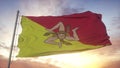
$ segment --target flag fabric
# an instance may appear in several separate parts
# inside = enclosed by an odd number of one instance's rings
[[[99,48],[109,45],[111,45],[111,43],[109,39],[109,37],[107,33],[106,28],[104,24],[101,19],[102,19],[102,15],[100,14],[94,13],[90,11],[85,11],[87,12],[73,14],[69,15],[57,16],[22,16],[21,22],[22,30],[21,34],[19,36],[18,42],[18,46],[20,50],[18,55],[16,56],[21,57],[30,57],[43,56],[57,54],[67,53],[83,51]]]

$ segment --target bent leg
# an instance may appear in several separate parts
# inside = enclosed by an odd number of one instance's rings
[[[73,32],[74,41],[75,40],[79,40],[78,33],[77,35],[76,30],[79,28],[77,27],[72,30]]]
[[[58,43],[54,41],[58,38],[56,37],[50,37],[48,38],[44,41],[44,42],[48,44],[58,45]]]
[[[55,42],[55,40],[59,38],[56,37],[50,37],[44,41],[45,43],[54,45],[58,45],[60,49],[62,47],[62,43],[60,42]]]
[[[48,30],[51,31],[52,31],[58,28],[59,28],[59,31],[65,31],[65,28],[63,23],[61,22],[59,22],[59,23],[50,29]]]

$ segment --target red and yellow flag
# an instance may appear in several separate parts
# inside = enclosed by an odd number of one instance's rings
[[[21,22],[22,28],[22,32],[19,37],[18,46],[20,49],[19,54],[16,56],[21,57],[28,57],[39,56],[48,55],[64,53],[79,51],[83,51],[88,50],[99,48],[107,45],[111,45],[111,43],[109,39],[109,36],[107,35],[106,28],[102,21],[101,20],[101,14],[97,14],[89,11],[86,12],[73,14],[69,15],[57,16],[42,16],[38,17],[32,16],[23,16]]]

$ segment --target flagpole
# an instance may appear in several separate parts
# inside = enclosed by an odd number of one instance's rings
[[[18,9],[16,16],[15,24],[14,29],[12,40],[10,51],[9,56],[8,64],[8,68],[10,68],[11,61],[13,48],[14,44],[16,31],[18,19],[19,14],[19,10]]]

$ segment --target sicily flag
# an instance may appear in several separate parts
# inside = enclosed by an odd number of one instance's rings
[[[30,57],[45,56],[49,55],[58,54],[68,53],[84,51],[89,50],[100,48],[106,46],[111,45],[111,43],[109,39],[109,37],[107,33],[106,28],[104,24],[101,20],[102,19],[102,15],[100,14],[94,13],[90,11],[88,11],[81,13],[77,13],[69,15],[57,16],[22,16],[21,23],[22,31],[20,35],[19,34],[18,45],[19,49],[20,49],[18,54],[17,57]]]

